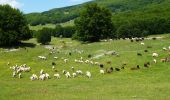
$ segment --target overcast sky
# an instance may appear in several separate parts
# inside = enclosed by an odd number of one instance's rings
[[[0,0],[0,4],[2,5],[3,4],[8,4],[15,8],[17,8],[24,12],[25,13],[37,12],[41,12],[49,10],[54,8],[58,8],[68,6],[79,4],[85,2],[90,1],[92,0]]]

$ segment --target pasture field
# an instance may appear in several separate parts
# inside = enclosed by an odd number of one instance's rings
[[[30,29],[33,30],[37,31],[42,29],[45,28],[55,28],[56,25],[54,24],[44,24],[46,25],[41,25],[33,26],[29,26]],[[58,24],[61,25],[63,27],[70,26],[74,26],[74,20],[70,20],[70,21],[63,23]]]
[[[159,59],[166,57],[170,57],[168,54],[169,51],[163,51],[162,48],[170,46],[170,35],[160,35],[164,38],[155,40],[144,40],[145,45],[141,45],[140,42],[130,42],[130,40],[116,40],[105,42],[101,42],[81,44],[81,43],[70,39],[52,38],[52,42],[47,47],[53,46],[57,48],[54,54],[50,54],[50,51],[42,45],[37,45],[36,40],[32,39],[27,41],[22,41],[27,45],[26,48],[22,46],[13,51],[10,51],[6,48],[0,48],[0,100],[170,100],[170,62],[162,63]],[[112,66],[114,68],[120,68],[123,63],[127,64],[125,68],[118,71],[114,71],[109,74],[107,73],[103,75],[99,74],[100,67],[96,65],[92,65],[83,63],[75,63],[74,60],[83,57],[83,59],[88,59],[87,55],[91,54],[92,56],[101,55],[109,51],[114,51],[118,52],[119,56],[111,55],[105,55],[100,58],[91,60],[104,64],[104,68],[108,68]],[[73,78],[67,79],[62,73],[63,68],[71,73],[72,73],[71,69],[72,65],[76,70],[80,69],[85,73],[87,70],[91,72],[92,76],[90,79],[84,76],[80,76]],[[16,65],[26,64],[31,67],[31,71],[22,73],[22,78],[12,78],[12,70],[8,67]],[[38,75],[41,69],[50,74],[51,79],[43,81],[37,80],[31,82],[30,77],[33,73]],[[52,70],[52,62],[56,63],[56,68],[60,74],[62,78],[58,79],[53,78],[53,76],[56,72]],[[154,59],[157,59],[157,64],[153,63],[152,53],[155,52],[160,56]],[[144,63],[149,61],[151,64],[148,69],[144,67]],[[136,64],[140,66],[140,70],[130,70],[131,67],[136,67]],[[47,60],[38,59],[38,56],[43,56],[47,57]],[[66,64],[61,58],[68,58],[68,62]],[[143,56],[137,56],[137,53],[141,53]],[[106,61],[111,61],[111,64],[107,64]],[[67,53],[71,52],[73,54],[71,56]],[[54,59],[55,55],[59,59]],[[148,53],[143,51],[147,49]],[[10,65],[6,64],[10,61]],[[153,48],[146,48],[150,46]],[[77,53],[83,51],[81,54]]]

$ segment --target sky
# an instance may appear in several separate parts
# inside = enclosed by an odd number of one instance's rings
[[[40,12],[47,11],[54,8],[59,8],[69,6],[83,3],[88,1],[92,1],[90,0],[0,0],[0,5],[8,4],[12,6],[13,8],[17,8],[21,10],[23,12],[27,14],[28,13],[36,12]]]

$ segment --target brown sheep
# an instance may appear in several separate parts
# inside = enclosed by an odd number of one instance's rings
[[[136,70],[140,69],[140,68],[138,64],[137,67],[132,67],[131,70]]]

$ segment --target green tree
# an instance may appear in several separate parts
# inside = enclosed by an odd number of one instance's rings
[[[13,8],[8,5],[0,5],[0,45],[6,46],[9,45],[13,45],[21,41],[22,40],[26,40],[32,37],[31,31],[30,31],[26,20],[22,12],[21,12],[17,9]]]
[[[42,44],[46,44],[50,42],[51,42],[51,33],[48,28],[43,28],[43,29],[38,32],[37,32],[36,36],[37,40],[37,42]]]
[[[76,34],[74,34],[74,38],[75,38],[81,41],[88,41],[92,42],[99,41],[100,39],[113,37],[113,28],[114,30],[113,24],[111,19],[112,15],[110,11],[107,9],[103,7],[99,7],[98,5],[94,3],[95,4],[90,4],[86,5],[84,10],[82,12],[79,18],[78,19],[77,18],[75,22],[76,30]]]

